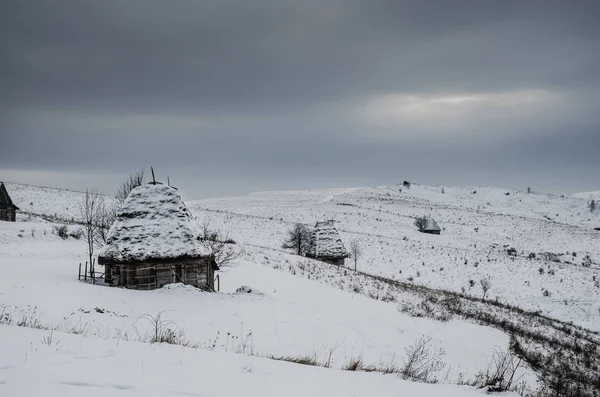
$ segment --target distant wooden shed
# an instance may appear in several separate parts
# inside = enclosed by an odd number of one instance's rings
[[[16,211],[20,209],[12,202],[4,183],[0,182],[0,221],[4,221],[15,222],[16,220]]]
[[[110,229],[106,244],[100,251],[98,263],[105,267],[105,281],[109,284],[136,289],[155,289],[171,283],[181,283],[190,285],[209,291],[214,291],[214,273],[218,268],[211,251],[199,239],[199,233],[189,211],[175,188],[158,183],[151,183],[133,188],[119,211],[115,222]]]
[[[429,217],[425,226],[422,231],[424,233],[440,235],[441,233],[441,228],[433,218]]]
[[[309,248],[306,255],[309,257],[333,264],[343,266],[345,262],[345,258],[349,257],[348,253],[345,248],[341,239],[332,221],[324,221],[322,222],[317,222],[314,228]]]

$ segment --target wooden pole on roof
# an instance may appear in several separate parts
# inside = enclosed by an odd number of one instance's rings
[[[154,171],[152,165],[151,167],[151,171],[153,180],[152,184],[154,184],[155,186],[156,183]]]

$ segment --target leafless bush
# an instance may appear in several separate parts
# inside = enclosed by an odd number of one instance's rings
[[[351,358],[348,362],[343,368],[343,370],[350,371],[360,371],[364,369],[364,367],[362,357],[357,357],[355,358]]]
[[[96,222],[98,227],[96,237],[96,243],[100,245],[106,244],[110,228],[115,221],[117,217],[119,206],[117,203],[108,204],[104,203],[98,210]]]
[[[57,235],[63,239],[68,239],[69,235],[68,233],[68,229],[67,225],[62,225],[58,226],[54,226],[53,230],[53,234],[55,232]]]
[[[436,374],[446,366],[442,360],[445,355],[445,351],[441,348],[435,349],[432,345],[432,338],[427,336],[422,336],[412,345],[406,349],[407,356],[400,372],[404,378],[429,383],[436,383],[437,379]]]
[[[418,230],[422,232],[425,228],[427,224],[427,220],[428,221],[426,216],[415,217],[414,225],[418,228]]]
[[[198,345],[192,343],[186,339],[185,334],[182,330],[179,330],[174,322],[169,320],[165,320],[161,317],[165,311],[161,311],[155,316],[148,314],[141,315],[139,319],[145,320],[151,324],[152,328],[151,334],[147,337],[142,339],[142,341],[146,341],[152,343],[164,343],[176,345],[180,345],[186,347],[198,347]]]
[[[144,180],[144,175],[145,171],[143,169],[136,172],[131,172],[128,178],[123,181],[119,187],[117,191],[116,198],[119,205],[125,201],[129,194],[134,188],[139,186],[143,184]]]
[[[485,388],[489,392],[500,392],[513,391],[517,383],[523,375],[516,377],[518,372],[522,367],[523,359],[514,354],[510,349],[505,350],[498,347],[493,353],[491,361],[489,361],[486,369],[478,374],[475,381],[475,385],[480,388]]]
[[[68,233],[69,237],[73,237],[75,239],[81,239],[84,233],[82,229],[80,228],[75,228],[75,229],[71,231]]]
[[[215,261],[219,267],[227,266],[237,259],[241,255],[241,251],[234,245],[236,245],[235,241],[227,236],[224,236],[221,232],[210,228],[210,220],[205,220],[201,226],[200,233],[200,240],[204,242],[212,252]]]

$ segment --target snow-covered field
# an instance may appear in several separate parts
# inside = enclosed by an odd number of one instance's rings
[[[64,240],[53,233],[53,224],[36,222],[0,223],[0,321],[0,341],[0,396],[37,395],[43,390],[46,395],[115,395],[125,393],[156,395],[292,395],[355,396],[372,395],[484,395],[482,390],[451,384],[471,379],[486,366],[496,349],[508,347],[509,336],[500,330],[456,318],[446,322],[412,317],[399,311],[399,302],[373,299],[351,288],[335,288],[345,282],[343,273],[328,271],[328,280],[295,274],[305,260],[280,249],[287,230],[296,222],[311,224],[319,220],[334,219],[343,241],[359,240],[365,251],[357,266],[361,271],[403,281],[481,296],[479,280],[489,277],[492,287],[487,297],[531,309],[540,309],[552,316],[598,330],[600,326],[599,243],[600,215],[588,212],[586,199],[486,188],[427,187],[414,185],[409,189],[398,186],[371,188],[257,193],[243,196],[187,202],[194,216],[235,239],[242,256],[219,273],[221,292],[213,294],[176,284],[154,291],[136,291],[92,285],[77,280],[78,263],[86,261],[85,243],[72,237]],[[356,357],[372,366],[403,365],[408,349],[424,336],[430,348],[438,353],[445,366],[434,374],[440,384],[422,384],[402,380],[398,376],[340,370]],[[23,209],[25,203],[37,208],[29,212],[64,219],[76,218],[82,193],[7,184],[14,202]],[[193,347],[146,343],[152,330],[152,320],[160,313],[163,324]],[[443,229],[441,236],[420,234],[411,223],[416,215],[432,215]],[[312,367],[269,359],[265,357],[311,357],[332,368]],[[523,368],[523,381],[535,387],[535,373]],[[234,291],[242,285],[251,286],[252,293]],[[14,326],[19,322],[31,324],[35,329]],[[515,247],[517,256],[506,255],[507,249]],[[556,254],[541,260],[544,251]]]
[[[264,192],[229,198],[204,200],[188,203],[198,219],[209,219],[213,225],[226,231],[229,236],[240,243],[279,249],[287,231],[292,223],[301,222],[310,225],[319,220],[333,219],[346,245],[356,238],[365,251],[358,264],[358,270],[423,285],[481,296],[480,279],[488,279],[492,282],[488,297],[532,310],[540,310],[551,316],[600,331],[600,232],[593,227],[600,227],[600,210],[590,213],[585,199],[484,187],[456,188],[412,185],[410,189],[400,186],[320,191]],[[443,229],[440,236],[419,233],[413,224],[414,217],[423,215],[433,216]],[[506,253],[509,248],[516,249],[516,257]]]
[[[37,219],[36,215],[62,222],[77,222],[81,217],[80,202],[86,193],[64,189],[23,184],[6,182],[5,186],[9,193],[13,201],[20,209],[18,216],[20,220],[32,220]],[[110,196],[102,196],[108,205],[114,204],[114,197]]]

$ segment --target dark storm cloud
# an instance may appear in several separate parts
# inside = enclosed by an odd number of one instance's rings
[[[220,173],[256,179],[258,187],[283,188],[290,186],[289,176],[307,183],[324,177],[331,185],[393,178],[402,170],[436,184],[444,179],[469,184],[469,177],[456,178],[456,173],[484,166],[504,181],[519,173],[519,165],[546,168],[600,166],[597,155],[600,100],[599,4],[593,1],[310,1],[213,1],[209,0],[35,1],[3,1],[0,7],[0,129],[5,144],[0,145],[0,169],[17,169],[115,173],[153,163],[202,179]],[[472,172],[472,183],[486,183],[486,175]],[[413,166],[424,156],[430,160],[417,169]],[[594,184],[580,177],[579,185]],[[208,170],[202,176],[190,170]]]

